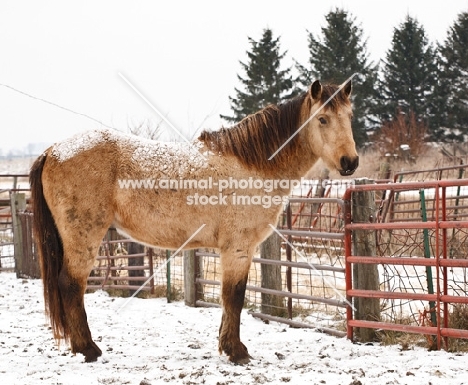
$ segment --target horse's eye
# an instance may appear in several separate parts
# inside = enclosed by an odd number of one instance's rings
[[[321,117],[319,118],[319,122],[323,125],[327,124],[327,120],[325,118]]]

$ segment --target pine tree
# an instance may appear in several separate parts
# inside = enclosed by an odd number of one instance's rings
[[[230,122],[237,122],[249,115],[263,108],[269,104],[276,104],[283,100],[293,96],[292,89],[293,84],[291,76],[289,75],[290,69],[281,70],[281,61],[285,58],[286,52],[280,53],[280,37],[274,39],[272,29],[264,29],[262,38],[258,42],[249,37],[248,39],[252,50],[247,52],[248,59],[247,63],[239,62],[247,77],[237,76],[244,89],[235,88],[236,97],[229,97],[234,116],[229,116],[221,115],[222,118]]]
[[[448,137],[451,139],[463,140],[463,135],[468,135],[468,30],[468,12],[464,12],[459,14],[457,19],[449,30],[444,44],[439,47],[440,55],[440,71],[438,93],[440,100],[439,106],[440,124],[443,127],[459,129],[460,135],[453,133]]]
[[[434,117],[436,105],[435,87],[437,79],[436,52],[429,42],[424,29],[416,20],[408,15],[405,20],[399,27],[394,29],[391,49],[387,52],[383,67],[383,81],[381,85],[381,121],[391,120],[398,110],[408,115],[412,110],[418,119],[425,119],[430,130],[434,128]]]
[[[355,73],[361,74],[353,79],[353,91],[352,95],[354,118],[352,123],[354,138],[358,146],[362,145],[367,139],[366,128],[372,128],[376,121],[372,116],[371,112],[375,103],[375,84],[377,77],[377,66],[370,62],[366,46],[366,42],[363,38],[363,29],[356,24],[356,20],[344,10],[337,8],[325,16],[327,25],[321,29],[322,34],[321,38],[317,38],[309,32],[309,45],[310,57],[307,67],[297,63],[297,68],[300,74],[298,80],[299,84],[306,86],[310,85],[313,80],[318,79],[322,81],[340,84]]]

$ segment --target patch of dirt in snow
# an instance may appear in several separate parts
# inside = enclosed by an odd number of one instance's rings
[[[43,309],[41,281],[17,279],[13,273],[0,273],[0,383],[5,384],[87,384],[104,384],[113,385],[130,384],[151,385],[168,383],[173,384],[210,384],[217,385],[240,384],[419,384],[468,384],[468,354],[453,354],[442,351],[430,352],[420,348],[401,352],[398,346],[391,347],[359,345],[307,329],[294,329],[275,323],[266,324],[244,313],[242,317],[241,336],[254,360],[242,367],[230,363],[225,355],[219,356],[217,349],[217,334],[221,314],[219,309],[190,308],[179,302],[169,304],[163,299],[135,299],[120,310],[125,298],[112,298],[102,291],[84,296],[92,335],[104,353],[97,362],[86,364],[82,355],[72,355],[67,345],[56,346]]]

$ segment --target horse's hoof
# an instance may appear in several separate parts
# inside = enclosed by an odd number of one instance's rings
[[[98,357],[97,355],[85,355],[85,362],[88,363],[92,362],[96,362]]]
[[[237,343],[227,343],[228,340],[222,336],[220,336],[219,344],[218,346],[220,355],[224,351],[229,358],[230,362],[240,365],[244,365],[250,362],[250,358],[253,358],[249,355],[247,347],[240,341],[237,341]]]
[[[249,363],[251,358],[252,358],[249,354],[247,349],[244,344],[241,343],[240,349],[236,352],[232,352],[229,356],[229,360],[237,365],[245,365]]]
[[[81,353],[85,356],[85,362],[93,362],[97,361],[97,358],[102,355],[102,352],[98,346],[93,342],[94,343],[90,346],[86,347]]]
[[[249,355],[247,355],[247,357],[240,358],[236,358],[231,356],[230,358],[229,356],[229,361],[230,361],[237,365],[245,365],[249,363],[250,363],[250,359],[253,358]]]

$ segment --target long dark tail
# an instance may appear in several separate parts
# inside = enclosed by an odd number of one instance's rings
[[[50,210],[43,193],[42,174],[47,155],[43,153],[34,163],[30,172],[30,182],[33,213],[33,227],[35,242],[38,252],[43,283],[44,297],[46,312],[49,316],[54,336],[58,340],[62,338],[67,339],[69,334],[66,325],[61,297],[59,289],[59,276],[63,263],[63,247],[61,238]]]

